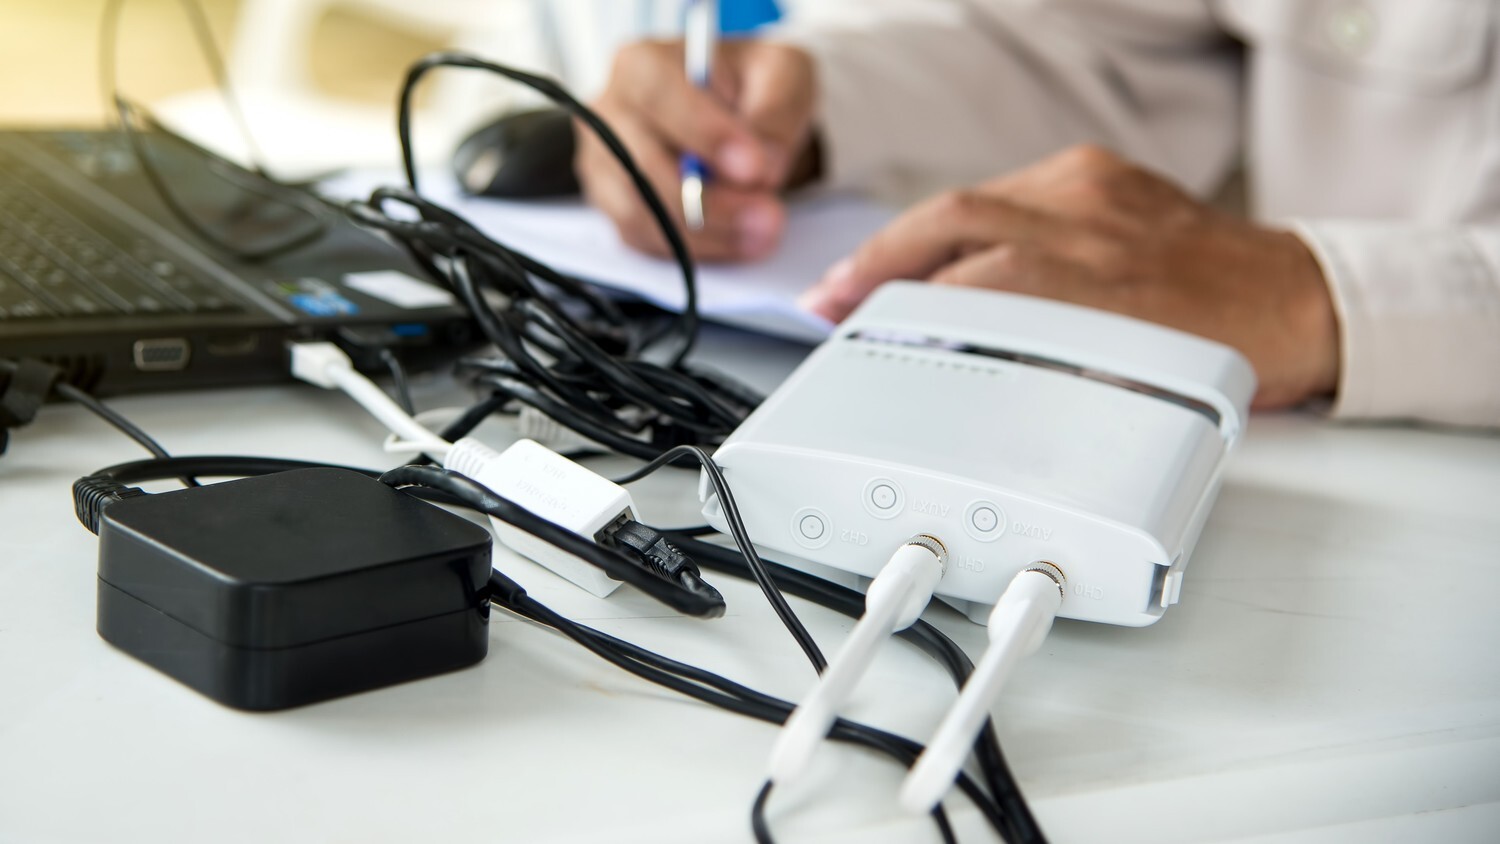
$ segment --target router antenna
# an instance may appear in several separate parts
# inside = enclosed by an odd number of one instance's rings
[[[770,758],[768,779],[775,785],[793,781],[804,772],[819,743],[830,731],[840,710],[871,663],[878,645],[891,635],[912,625],[927,605],[946,569],[947,551],[942,542],[929,535],[917,535],[900,546],[870,584],[866,594],[865,610],[846,642],[804,700],[794,710],[780,732]]]
[[[929,813],[951,787],[1004,684],[1021,658],[1035,651],[1046,637],[1063,600],[1065,578],[1061,570],[1050,562],[1035,562],[1021,571],[1012,580],[996,604],[988,620],[989,646],[934,736],[905,779],[900,796],[901,806],[912,813]]]

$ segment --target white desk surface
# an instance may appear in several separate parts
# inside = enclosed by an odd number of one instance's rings
[[[1402,428],[1339,426],[1295,415],[1255,417],[1189,569],[1182,600],[1158,625],[1136,631],[1060,621],[1041,652],[1024,664],[996,713],[1004,749],[1044,828],[1055,842],[1253,841],[1258,842],[1500,842],[1500,437]],[[94,632],[95,539],[73,520],[68,484],[87,471],[141,456],[135,446],[74,406],[50,406],[0,460],[0,841],[306,841],[747,842],[749,813],[774,728],[693,703],[624,674],[544,629],[496,614],[488,659],[469,670],[280,713],[246,714],[217,705],[107,646]],[[341,395],[288,387],[121,399],[115,405],[179,454],[265,454],[384,467],[377,427]],[[627,589],[602,603],[503,555],[499,557],[538,597],[576,619],[779,695],[796,697],[811,683],[811,670],[752,586],[719,576],[730,614],[710,623],[677,617]],[[805,788],[775,796],[770,821],[781,842],[935,841],[931,824],[898,816],[893,797],[899,774],[887,761],[844,747],[827,746]],[[929,734],[953,693],[944,673],[909,645],[885,649],[851,714],[918,739]],[[795,361],[795,348],[716,334],[711,357],[767,386]],[[643,513],[657,524],[695,524],[690,473],[649,478],[636,492]],[[850,621],[794,599],[813,634],[831,652]],[[984,632],[948,610],[928,616],[976,654]],[[974,811],[950,800],[963,841],[994,841]],[[452,397],[453,389],[427,384],[418,400]]]

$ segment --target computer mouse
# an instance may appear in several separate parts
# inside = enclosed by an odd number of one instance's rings
[[[454,171],[463,189],[471,195],[518,199],[568,196],[580,193],[581,189],[573,170],[575,139],[572,119],[565,110],[550,108],[509,114],[477,130],[458,145],[453,158]]]

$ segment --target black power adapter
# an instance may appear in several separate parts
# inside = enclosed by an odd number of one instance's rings
[[[113,645],[217,701],[247,711],[282,709],[453,670],[480,662],[488,651],[488,581],[491,571],[491,538],[485,528],[358,473],[334,469],[305,469],[114,501],[99,520],[98,633]]]

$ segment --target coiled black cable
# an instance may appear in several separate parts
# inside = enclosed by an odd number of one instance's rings
[[[401,91],[398,125],[408,186],[376,188],[366,200],[337,203],[355,222],[380,230],[402,245],[426,271],[454,291],[501,357],[468,366],[486,384],[504,391],[515,401],[532,406],[585,437],[632,456],[649,459],[679,444],[714,445],[730,433],[760,400],[754,391],[714,371],[688,365],[699,323],[696,272],[684,241],[662,202],[625,147],[602,120],[555,81],[467,55],[437,52],[418,61],[410,68]],[[432,70],[445,67],[475,69],[505,77],[543,93],[595,133],[625,169],[669,245],[684,280],[684,308],[663,330],[653,331],[626,316],[618,306],[592,286],[559,272],[487,236],[457,213],[420,196],[412,142],[411,101],[418,83]]]

